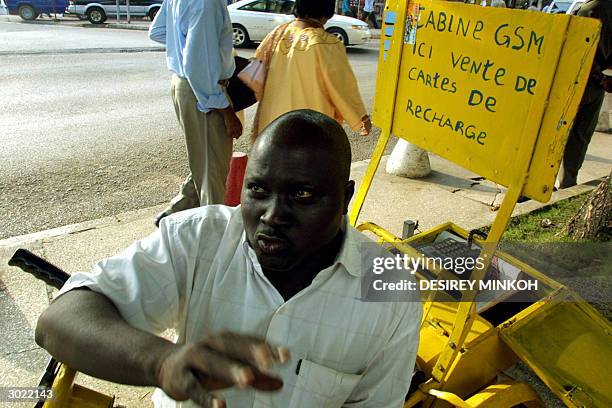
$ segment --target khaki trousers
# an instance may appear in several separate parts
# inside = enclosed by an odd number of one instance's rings
[[[171,213],[200,206],[212,204],[223,204],[225,196],[226,183],[232,151],[232,139],[227,132],[222,114],[218,111],[214,110],[205,113],[198,110],[197,105],[197,100],[187,80],[173,74],[171,85],[171,92],[177,118],[184,132],[190,172],[181,186],[178,194],[171,200],[170,205],[166,212]]]

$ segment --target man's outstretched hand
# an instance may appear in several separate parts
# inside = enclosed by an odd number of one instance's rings
[[[222,408],[226,406],[223,400],[214,396],[210,391],[236,386],[240,388],[252,387],[262,391],[274,391],[282,388],[283,383],[281,379],[264,373],[276,363],[285,363],[289,358],[289,349],[270,345],[260,338],[229,332],[223,332],[215,335],[211,335],[200,341],[174,347],[161,358],[158,374],[158,384],[168,396],[180,402],[189,399],[207,408]]]
[[[197,342],[186,344],[175,344],[166,339],[135,328],[127,323],[109,298],[102,294],[86,289],[77,288],[66,293],[55,300],[40,316],[36,329],[36,341],[58,360],[79,371],[98,378],[129,385],[154,386],[160,388],[173,398],[182,401],[190,399],[204,407],[225,408],[224,401],[210,393],[216,390],[232,386],[253,388],[264,391],[279,390],[283,384],[282,380],[269,374],[269,370],[274,364],[288,362],[290,352],[285,348],[273,346],[261,338],[228,332],[211,335]]]

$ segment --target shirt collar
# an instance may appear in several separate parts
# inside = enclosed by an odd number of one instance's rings
[[[347,217],[344,217],[342,229],[344,233],[343,242],[335,262],[335,265],[339,264],[343,266],[346,271],[352,276],[358,278],[362,276],[361,259],[361,252],[359,249],[359,243],[355,234],[362,234],[355,230],[349,225]]]

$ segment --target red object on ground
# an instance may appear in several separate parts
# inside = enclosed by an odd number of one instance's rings
[[[230,162],[230,167],[226,183],[226,187],[225,204],[229,206],[238,206],[240,203],[240,199],[243,182],[248,159],[247,154],[242,152],[234,152]]]

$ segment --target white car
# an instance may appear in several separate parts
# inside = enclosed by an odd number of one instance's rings
[[[553,0],[548,6],[544,7],[542,11],[547,13],[558,14],[575,14],[582,4],[584,4],[586,0]]]
[[[294,1],[290,0],[242,0],[227,6],[233,27],[233,42],[235,47],[242,47],[253,41],[262,41],[266,35],[279,25],[294,20],[293,9]],[[367,24],[361,20],[336,14],[325,24],[325,30],[341,39],[345,46],[363,44],[368,42],[371,38],[371,33]]]

